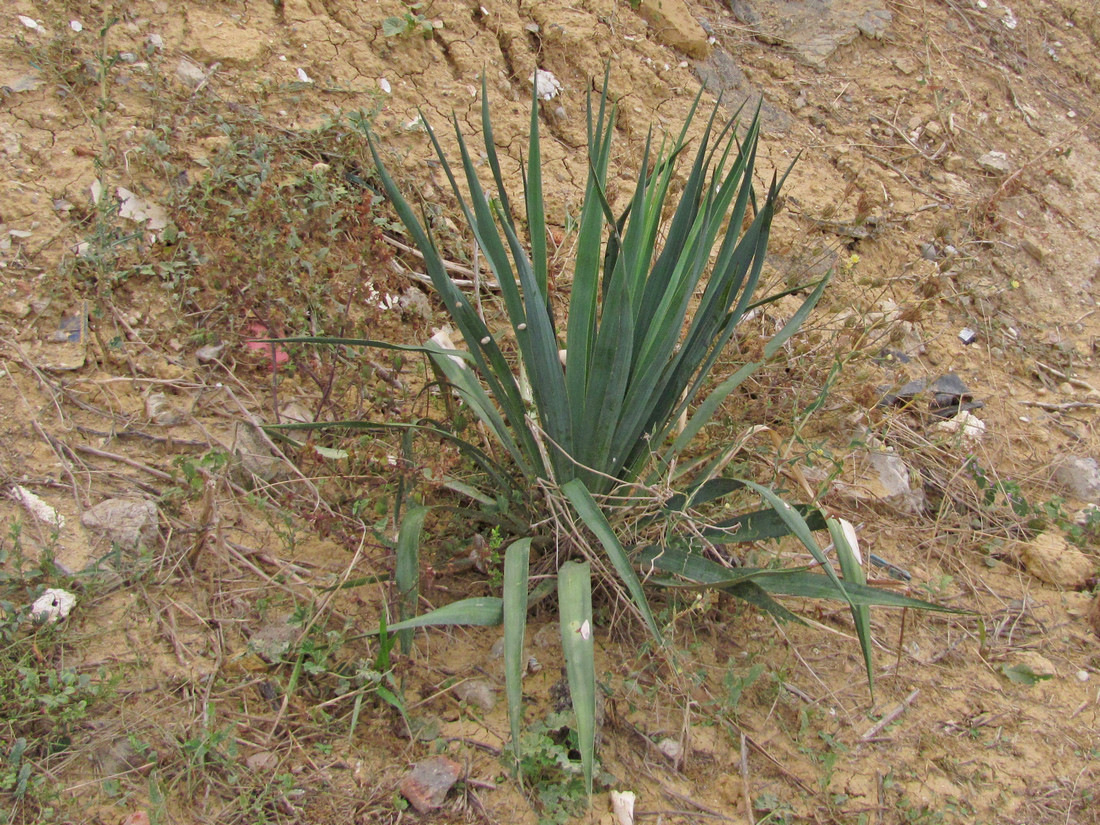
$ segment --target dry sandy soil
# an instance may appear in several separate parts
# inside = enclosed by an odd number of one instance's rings
[[[1089,0],[667,0],[663,2],[440,0],[409,9],[394,0],[135,0],[126,4],[16,1],[0,18],[0,222],[0,453],[6,713],[1,804],[11,822],[413,822],[395,788],[411,763],[445,750],[467,776],[429,821],[520,823],[558,816],[563,806],[522,794],[497,758],[508,737],[503,698],[489,711],[454,692],[465,679],[501,684],[495,631],[423,633],[392,670],[416,733],[373,691],[378,618],[389,596],[393,500],[407,484],[444,501],[432,483],[459,461],[426,443],[409,454],[383,438],[329,442],[345,459],[283,444],[287,462],[248,423],[314,415],[410,420],[426,411],[424,366],[296,350],[272,371],[269,351],[241,342],[250,335],[332,332],[417,343],[445,321],[437,303],[390,308],[419,264],[382,237],[398,238],[372,186],[363,140],[343,114],[366,112],[400,183],[425,201],[449,257],[469,265],[469,244],[417,113],[441,129],[453,112],[465,134],[477,135],[484,72],[498,145],[517,188],[534,67],[553,73],[562,89],[541,111],[557,298],[568,295],[572,224],[585,188],[585,99],[610,62],[610,92],[620,107],[612,198],[628,190],[649,129],[678,128],[702,84],[730,110],[762,98],[761,184],[797,157],[773,235],[768,276],[779,286],[837,272],[805,335],[728,410],[728,434],[760,422],[780,431],[826,507],[858,525],[863,548],[909,572],[911,593],[971,612],[950,616],[875,612],[876,692],[871,699],[846,611],[800,604],[811,626],[780,626],[732,602],[682,610],[672,626],[684,672],[667,679],[625,621],[599,637],[608,707],[601,758],[609,778],[579,821],[609,822],[607,789],[634,790],[639,822],[1100,823],[1100,643],[1088,621],[1099,546],[1073,519],[1086,502],[1056,480],[1064,456],[1098,457],[1100,289],[1100,14]],[[974,441],[939,432],[928,417],[875,406],[885,388],[951,373],[968,385],[985,431]],[[425,603],[494,592],[492,582],[463,562],[480,526],[431,517]],[[156,519],[139,540],[113,542],[81,516],[111,497],[156,502]],[[532,616],[529,723],[545,714],[560,658],[539,628],[556,622],[550,612]],[[75,591],[79,601],[60,630],[33,630],[15,616],[48,585]],[[890,448],[903,463],[902,492],[888,489],[874,454]],[[32,514],[14,491],[18,484],[65,518],[60,529]],[[826,389],[826,404],[794,431],[790,423]],[[67,694],[46,677],[65,673],[88,678]],[[684,747],[671,761],[654,744],[669,737]],[[776,457],[764,451],[748,471],[763,474]],[[39,698],[66,695],[66,717]],[[876,721],[898,709],[897,719],[867,738]],[[13,777],[30,765],[22,795]],[[773,326],[783,307],[754,323]]]

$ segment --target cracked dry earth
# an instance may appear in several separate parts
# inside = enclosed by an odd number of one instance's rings
[[[1100,243],[1100,14],[1092,0],[676,0],[544,2],[220,2],[14,3],[3,13],[0,70],[0,470],[7,574],[14,540],[31,561],[48,552],[56,567],[34,590],[0,579],[5,603],[60,585],[79,595],[60,642],[40,665],[112,682],[110,699],[92,703],[59,750],[38,754],[35,770],[55,792],[51,811],[7,793],[9,822],[411,822],[395,789],[411,763],[444,749],[467,779],[427,821],[533,823],[557,810],[525,799],[497,758],[508,734],[504,703],[458,701],[449,689],[456,680],[501,681],[493,631],[423,634],[397,668],[418,733],[411,737],[385,702],[356,703],[349,672],[375,655],[361,633],[377,626],[392,560],[379,532],[398,475],[413,476],[397,445],[360,443],[347,461],[268,442],[251,424],[324,409],[323,356],[284,374],[242,338],[309,331],[304,295],[334,304],[355,334],[418,343],[444,322],[436,304],[397,316],[378,295],[404,293],[418,262],[383,241],[368,218],[324,248],[340,267],[302,267],[293,290],[268,270],[284,259],[238,261],[215,199],[203,215],[187,211],[242,126],[286,150],[271,185],[307,172],[330,187],[352,187],[367,173],[361,139],[328,125],[343,112],[368,111],[392,171],[433,210],[451,258],[470,246],[422,125],[421,112],[455,156],[445,125],[453,113],[466,136],[478,133],[484,75],[497,142],[516,192],[534,68],[554,74],[562,91],[542,106],[544,168],[559,299],[568,294],[571,217],[578,214],[586,176],[584,97],[610,64],[610,91],[620,108],[611,200],[626,197],[649,130],[678,129],[700,88],[728,110],[762,101],[761,184],[796,158],[769,251],[769,278],[778,286],[837,272],[806,333],[729,410],[729,430],[763,422],[790,438],[790,420],[827,388],[827,400],[790,443],[827,508],[857,524],[864,549],[910,574],[910,592],[971,612],[947,618],[875,612],[876,694],[870,699],[846,613],[804,605],[811,626],[779,628],[748,609],[724,603],[680,618],[676,637],[693,674],[689,688],[665,689],[625,632],[601,635],[598,654],[609,697],[602,760],[616,787],[636,792],[638,822],[1100,823],[1100,642],[1088,620],[1100,557],[1095,533],[1073,527],[1097,491],[1064,475],[1068,458],[1098,458]],[[877,404],[887,389],[955,374],[982,430],[944,434],[927,415]],[[376,418],[421,414],[415,376],[379,362],[363,368],[366,395],[339,401]],[[560,662],[538,628],[555,617],[533,616],[529,720],[545,714]],[[485,579],[443,557],[424,596],[433,604],[492,591]],[[120,537],[86,514],[107,499],[155,502],[156,519]],[[331,658],[294,688],[282,653],[308,643]],[[430,523],[441,552],[462,559],[476,527]],[[578,821],[612,823],[605,788]],[[683,743],[683,758],[671,762],[654,744],[668,737]],[[36,517],[16,487],[53,509]],[[346,490],[353,461],[362,492]],[[784,306],[752,323],[775,325]]]

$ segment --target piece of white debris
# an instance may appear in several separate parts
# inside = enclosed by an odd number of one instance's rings
[[[612,790],[609,795],[612,811],[615,818],[616,825],[634,825],[635,820],[634,815],[634,808],[636,796],[633,792],[627,791],[623,792]]]
[[[537,69],[528,79],[535,85],[536,94],[539,98],[545,100],[551,100],[562,92],[563,88],[561,82],[550,72],[545,70]]]
[[[129,190],[123,187],[118,187],[116,191],[121,202],[118,213],[120,217],[139,223],[145,223],[148,229],[153,232],[157,232],[166,228],[169,220],[167,212],[163,207],[156,203],[139,197]]]
[[[77,20],[71,20],[69,25],[72,31],[79,33],[83,30],[83,26],[81,22]]]
[[[451,331],[450,327],[445,327],[436,331],[429,340],[444,350],[458,350],[451,337]],[[460,356],[454,355],[449,355],[452,361],[461,367],[466,368],[466,362]]]
[[[658,750],[672,762],[677,763],[680,761],[683,755],[683,749],[679,741],[669,737],[661,739],[657,744]]]
[[[30,613],[31,618],[39,622],[54,623],[67,617],[76,603],[76,595],[62,589],[51,588],[46,590],[32,605]]]
[[[934,427],[939,431],[951,435],[958,434],[961,445],[968,448],[972,447],[982,440],[986,429],[985,422],[965,410],[950,419],[938,422]]]
[[[378,84],[382,91],[386,94],[391,94],[392,88],[390,82],[385,78],[379,78]]]
[[[65,524],[65,519],[55,508],[48,504],[36,495],[20,485],[15,485],[12,489],[12,495],[18,501],[33,515],[38,519],[54,527],[59,531],[63,529]]]
[[[18,20],[26,27],[33,30],[38,30],[41,28],[39,23],[32,18],[24,15],[18,15]]]
[[[304,69],[299,67],[297,70],[297,75],[300,81],[304,83],[308,83],[312,84],[314,82],[307,73]]]

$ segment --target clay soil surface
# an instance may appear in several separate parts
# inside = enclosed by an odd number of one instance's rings
[[[416,822],[397,785],[414,762],[445,752],[464,776],[426,822],[610,822],[608,790],[635,791],[637,822],[1100,823],[1100,617],[1090,621],[1100,550],[1086,507],[1100,489],[1066,485],[1066,459],[1099,457],[1100,17],[1093,0],[653,0],[431,1],[407,7],[396,0],[137,0],[119,4],[15,1],[0,18],[0,525],[1,808],[9,822]],[[909,575],[905,583],[869,564],[871,580],[963,611],[957,614],[873,613],[875,694],[870,695],[849,613],[829,604],[789,603],[809,624],[783,624],[727,599],[662,605],[681,672],[670,674],[645,647],[643,633],[604,601],[596,650],[607,703],[598,789],[587,810],[553,760],[521,790],[499,758],[509,739],[496,629],[423,632],[387,663],[372,632],[391,606],[395,502],[458,503],[441,481],[473,472],[446,443],[381,434],[267,436],[254,424],[304,420],[413,421],[443,410],[420,356],[257,344],[251,338],[322,333],[419,344],[446,321],[380,191],[357,118],[372,126],[388,168],[430,219],[448,260],[472,268],[471,239],[421,123],[429,120],[454,158],[449,117],[478,145],[484,75],[496,140],[517,203],[534,67],[553,74],[561,90],[540,109],[554,299],[564,312],[586,175],[585,100],[608,66],[619,115],[609,199],[624,206],[649,131],[678,130],[700,88],[728,114],[762,100],[758,184],[793,166],[773,232],[766,275],[774,290],[835,275],[805,331],[727,407],[709,438],[734,438],[760,423],[780,434],[784,453],[756,438],[739,469],[804,501],[807,491],[776,470],[796,462],[822,506],[856,525],[863,549]],[[434,508],[424,527],[421,608],[498,592],[491,527]],[[879,405],[888,389],[955,374],[984,429],[945,433],[922,395],[908,408]],[[547,602],[530,616],[527,724],[534,729],[549,714],[561,663]],[[154,503],[153,521],[127,535],[98,527],[91,508],[116,499]],[[58,627],[34,627],[25,608],[49,586],[74,592],[77,606]],[[786,317],[780,301],[739,332],[731,365]],[[20,489],[50,508],[33,513]]]

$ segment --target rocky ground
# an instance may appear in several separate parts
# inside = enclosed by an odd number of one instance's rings
[[[1100,17],[1089,0],[761,0],[526,2],[219,2],[17,3],[4,14],[0,91],[0,470],[3,751],[0,803],[11,822],[399,822],[415,818],[399,785],[412,764],[445,753],[461,780],[429,822],[613,821],[607,791],[634,790],[638,821],[1087,823],[1100,821],[1100,619],[1092,605],[1100,542],[1089,504],[1100,504],[1098,334]],[[778,626],[741,606],[684,609],[673,623],[686,672],[665,685],[627,626],[599,637],[608,701],[602,756],[606,779],[587,812],[558,759],[549,713],[559,668],[552,613],[532,617],[529,693],[538,759],[522,792],[497,758],[508,738],[495,631],[419,634],[412,655],[386,657],[372,636],[389,596],[394,500],[461,467],[457,455],[379,438],[276,442],[255,423],[332,418],[408,421],[429,411],[426,365],[377,354],[356,358],[249,339],[321,332],[419,343],[444,321],[376,188],[357,117],[373,126],[389,168],[423,205],[449,258],[468,271],[472,249],[422,124],[427,118],[453,154],[447,119],[477,134],[484,76],[498,149],[517,193],[534,69],[550,73],[561,87],[541,107],[556,300],[567,295],[574,229],[586,178],[585,99],[606,68],[620,113],[611,200],[628,192],[649,130],[678,129],[701,86],[729,112],[762,101],[759,183],[795,160],[770,246],[768,278],[778,287],[836,273],[805,334],[728,409],[729,437],[758,422],[774,427],[827,508],[857,524],[863,548],[894,567],[869,567],[880,582],[969,612],[947,617],[876,612],[876,695],[870,699],[847,613],[802,604],[811,627]],[[494,592],[492,578],[467,561],[471,547],[495,543],[476,526],[432,516],[425,600]],[[77,596],[64,622],[36,628],[26,610],[49,587]],[[783,305],[755,319],[762,332],[782,319]],[[967,418],[934,415],[942,404],[961,404]],[[778,457],[765,451],[750,471],[763,473]]]

